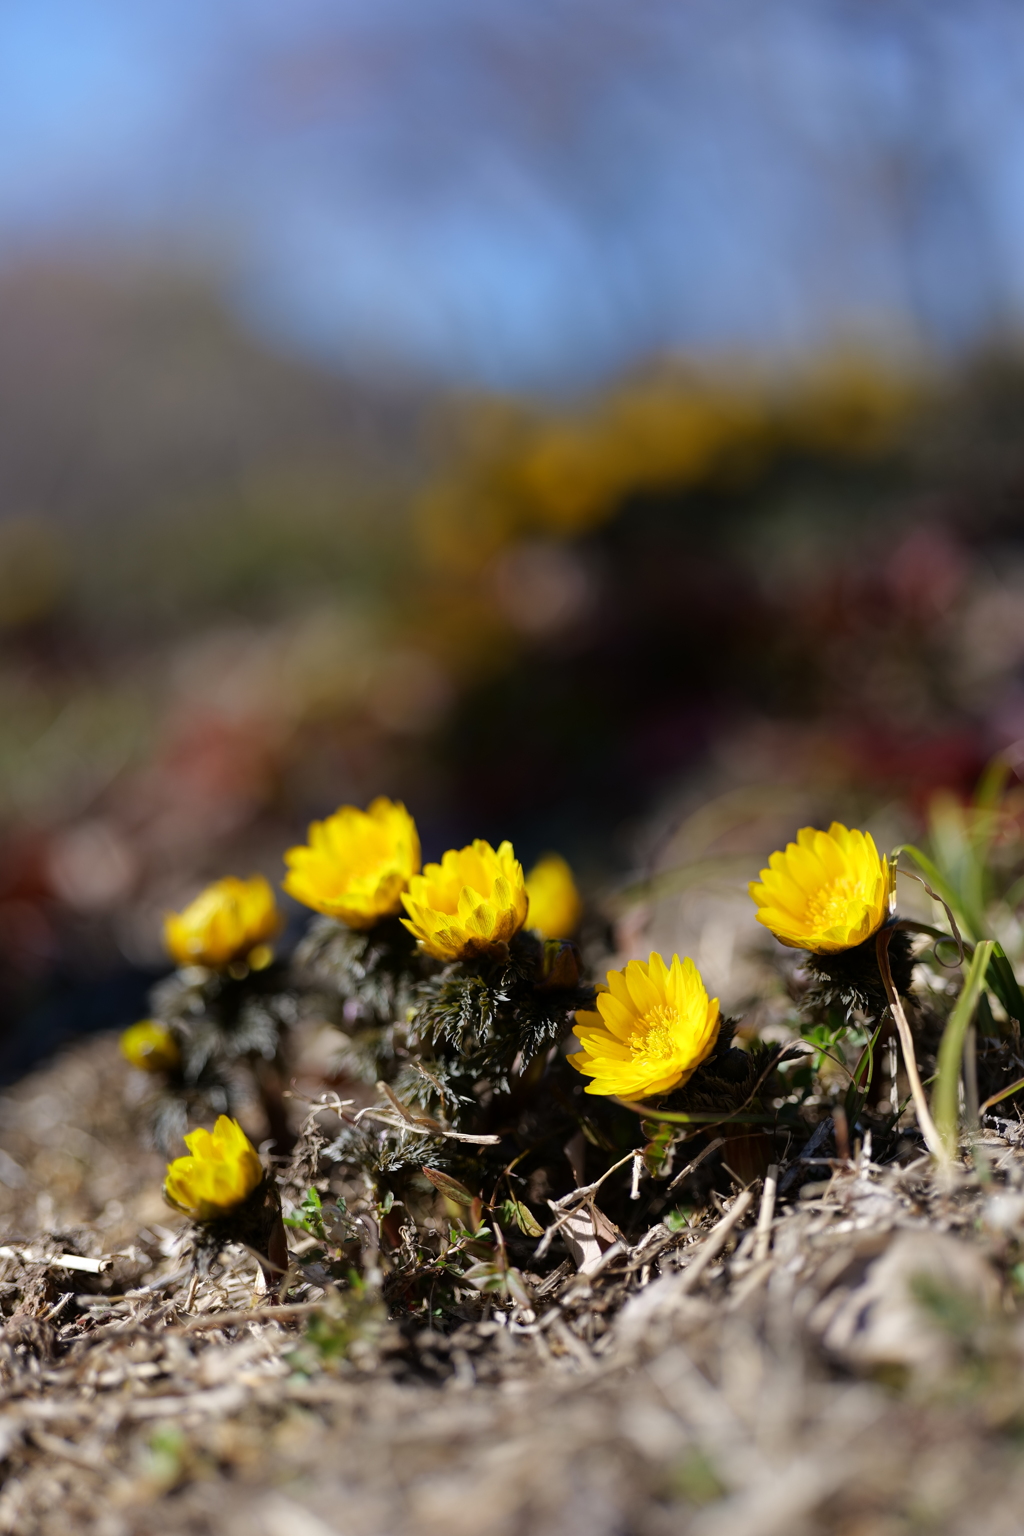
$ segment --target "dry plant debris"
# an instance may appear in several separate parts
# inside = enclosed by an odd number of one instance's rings
[[[864,1146],[856,1158],[787,1167],[723,1199],[675,1230],[659,1222],[636,1244],[612,1243],[585,1275],[567,1258],[517,1301],[483,1293],[464,1301],[465,1320],[449,1334],[392,1323],[369,1287],[331,1296],[300,1268],[308,1239],[293,1236],[296,1270],[290,1306],[268,1307],[252,1255],[227,1248],[187,1311],[187,1232],[154,1201],[160,1162],[138,1151],[137,1128],[120,1109],[123,1072],[110,1041],[85,1043],[0,1100],[5,1228],[0,1254],[0,1300],[6,1319],[0,1350],[1,1532],[51,1534],[68,1527],[100,1536],[405,1536],[545,1536],[692,1533],[696,1536],[786,1536],[799,1531],[876,1536],[915,1531],[1017,1533],[1024,1490],[1024,1343],[1017,1303],[1024,1215],[1024,1129],[993,1116],[965,1164],[942,1176],[909,1138],[899,1163],[877,1167]]]
[[[104,1040],[83,1045],[0,1099],[0,1464],[0,1531],[54,1533],[69,1520],[98,1536],[412,1536],[653,1536],[682,1530],[699,1536],[1017,1531],[1024,1421],[1024,1132],[1017,1103],[1024,1083],[1014,871],[988,867],[1005,764],[959,826],[959,855],[943,868],[908,844],[949,931],[895,912],[896,863],[859,830],[803,828],[752,888],[767,927],[804,958],[778,964],[761,995],[781,1002],[774,1035],[723,1015],[691,962],[629,961],[595,990],[582,946],[526,927],[527,884],[510,846],[476,842],[413,876],[408,813],[386,800],[342,816],[313,903],[333,902],[369,861],[374,910],[363,929],[320,915],[290,960],[275,959],[234,884],[222,882],[180,917],[217,948],[217,966],[182,966],[157,989],[143,1052],[132,1030],[121,1049],[145,1073],[142,1088]],[[138,1148],[216,1111],[214,1135],[197,1128],[164,1184],[183,1223],[159,1201],[161,1162]],[[306,1048],[330,1026],[341,1054],[316,1066]],[[416,949],[393,908],[401,900],[421,938]],[[572,1019],[585,1052],[564,1054]]]

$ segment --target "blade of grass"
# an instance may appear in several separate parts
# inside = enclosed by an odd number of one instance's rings
[[[675,1124],[725,1125],[734,1124],[775,1124],[778,1118],[777,1114],[753,1113],[695,1112],[691,1113],[665,1111],[652,1109],[641,1103],[618,1098],[616,1102],[642,1115],[644,1119]]]
[[[1000,944],[995,942],[986,977],[989,986],[1002,1005],[1009,1018],[1016,1019],[1019,1024],[1024,1025],[1024,999],[1011,964]]]
[[[849,1122],[853,1124],[860,1113],[867,1098],[874,1077],[874,1050],[884,1025],[880,1020],[874,1032],[868,1039],[852,1074],[850,1083],[844,1098],[844,1107]],[[861,1082],[865,1069],[867,1076]]]
[[[990,1097],[979,1106],[979,1118],[1001,1101],[1024,1088],[1024,1078],[1020,1078]]]
[[[939,1051],[937,1080],[933,1100],[944,1160],[948,1162],[955,1156],[957,1145],[960,1075],[966,1034],[975,1012],[995,944],[993,940],[984,940],[978,944],[967,971],[962,990],[944,1031]]]
[[[881,1020],[867,1041],[860,1059],[853,1073],[853,1085],[859,1087],[862,1073],[867,1067],[867,1076],[864,1082],[865,1092],[870,1088],[874,1073],[874,1049],[877,1044],[883,1026]]]

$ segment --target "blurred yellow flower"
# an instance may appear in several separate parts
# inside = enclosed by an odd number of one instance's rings
[[[238,961],[248,961],[258,969],[272,958],[266,943],[279,932],[280,921],[272,888],[261,874],[244,880],[229,876],[213,883],[180,913],[168,913],[165,918],[165,940],[172,957],[180,966],[195,965],[216,969],[225,968]]]
[[[777,458],[793,451],[849,457],[877,450],[889,442],[919,396],[921,381],[837,353],[768,386],[748,371],[665,366],[601,396],[583,410],[534,412],[502,402],[473,400],[457,417],[456,454],[440,480],[428,489],[416,511],[417,532],[431,567],[469,580],[461,598],[467,602],[479,592],[479,573],[506,546],[524,538],[569,539],[608,520],[629,494],[715,484],[726,467],[741,463],[749,474],[763,474]],[[444,593],[450,608],[453,594],[449,586]]]
[[[124,1031],[119,1042],[122,1056],[134,1067],[149,1072],[169,1071],[180,1065],[180,1051],[174,1035],[166,1024],[158,1020],[147,1019],[138,1022]]]
[[[496,852],[487,841],[478,839],[464,849],[446,851],[440,864],[429,863],[410,883],[409,893],[402,898],[409,916],[401,920],[426,952],[444,961],[463,959],[502,948],[522,928],[527,916],[528,901],[523,871],[508,841],[502,842]]]
[[[212,1133],[200,1128],[184,1138],[190,1154],[169,1163],[163,1192],[170,1204],[200,1223],[212,1221],[228,1214],[248,1199],[263,1181],[264,1171],[257,1152],[237,1121],[221,1114]]]
[[[710,1000],[702,979],[692,960],[674,956],[669,967],[656,951],[646,963],[633,959],[622,969],[607,972],[608,990],[597,994],[597,1011],[577,1011],[574,1032],[584,1048],[567,1059],[581,1072],[594,1079],[584,1091],[596,1095],[641,1098],[682,1086],[713,1050],[720,1030],[719,1000]]]
[[[760,882],[751,882],[748,891],[758,906],[757,918],[782,944],[820,954],[834,954],[863,943],[883,925],[894,908],[894,868],[878,852],[871,835],[833,822],[827,832],[807,827],[798,831],[797,842],[771,855],[768,869],[760,871]]]
[[[526,877],[526,888],[529,901],[528,922],[530,927],[540,932],[544,938],[568,939],[575,931],[582,915],[582,902],[569,865],[560,855],[552,853],[544,856],[537,862]]]
[[[379,796],[365,811],[346,804],[322,822],[313,822],[309,828],[309,845],[290,848],[284,858],[290,869],[282,887],[303,904],[361,931],[401,911],[402,897],[420,867],[420,845],[415,823],[403,804]]]

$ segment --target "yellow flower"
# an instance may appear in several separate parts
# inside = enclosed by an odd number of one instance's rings
[[[271,956],[266,943],[279,932],[280,920],[271,886],[261,874],[244,880],[229,876],[213,883],[180,913],[168,913],[165,918],[165,941],[172,956],[179,965],[197,965],[215,969],[225,968],[238,961],[247,961],[257,968],[268,963]]]
[[[582,913],[582,903],[569,865],[561,856],[552,853],[541,858],[526,877],[526,888],[529,901],[528,921],[530,927],[537,930],[546,938],[566,939],[577,929]]]
[[[879,855],[871,835],[833,821],[827,833],[808,827],[799,830],[796,842],[771,855],[768,869],[760,871],[760,882],[751,882],[748,891],[758,906],[757,918],[782,944],[820,954],[834,954],[863,943],[885,923],[894,908],[894,871],[885,857]]]
[[[403,804],[379,796],[365,811],[346,804],[322,822],[313,822],[309,829],[309,845],[290,848],[284,858],[290,869],[282,887],[304,905],[335,918],[354,929],[363,930],[401,911],[402,896],[420,867],[420,845],[415,823]]]
[[[159,1020],[148,1019],[136,1023],[123,1032],[120,1039],[121,1054],[133,1066],[144,1071],[155,1072],[172,1070],[180,1064],[180,1051],[174,1035],[168,1026]]]
[[[719,1000],[710,1000],[702,979],[692,960],[674,956],[668,967],[659,953],[652,953],[647,963],[631,960],[623,970],[607,972],[608,990],[598,993],[596,1011],[577,1011],[574,1032],[584,1048],[567,1059],[580,1071],[594,1079],[584,1091],[596,1095],[641,1098],[681,1086],[712,1053],[720,1029]]]
[[[478,839],[464,849],[446,851],[440,864],[429,863],[410,883],[409,893],[402,898],[409,916],[401,920],[426,952],[444,961],[462,959],[500,949],[522,928],[527,916],[528,901],[522,867],[515,857],[511,843],[504,840],[496,851],[486,841]]]
[[[264,1171],[257,1152],[237,1121],[221,1114],[212,1133],[200,1128],[183,1138],[191,1154],[176,1159],[169,1164],[164,1186],[164,1192],[168,1202],[198,1222],[210,1222],[228,1214],[248,1199],[263,1181]]]

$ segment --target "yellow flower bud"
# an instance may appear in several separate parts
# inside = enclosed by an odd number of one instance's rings
[[[289,870],[282,887],[305,906],[337,919],[356,930],[364,930],[401,911],[402,896],[420,867],[420,845],[415,823],[403,804],[379,796],[365,811],[346,805],[321,822],[311,823],[308,846],[291,847],[284,856]]]
[[[239,961],[246,961],[252,951],[263,948],[279,931],[281,924],[272,888],[262,875],[255,875],[246,880],[226,877],[210,885],[180,913],[168,913],[165,919],[165,940],[169,951],[179,966],[195,965],[222,970]]]
[[[122,1056],[134,1067],[149,1072],[171,1071],[180,1064],[180,1050],[174,1035],[166,1024],[158,1020],[147,1019],[136,1023],[123,1032],[119,1042]]]
[[[221,1114],[212,1133],[200,1128],[183,1138],[190,1153],[169,1163],[163,1193],[169,1203],[199,1223],[214,1221],[229,1214],[247,1200],[263,1181],[264,1171],[257,1152],[237,1121]]]
[[[823,955],[840,952],[863,943],[885,923],[894,908],[894,870],[878,852],[871,835],[833,821],[827,833],[809,827],[799,830],[796,842],[771,855],[768,868],[760,872],[760,882],[751,882],[749,892],[758,907],[757,918],[782,944]]]
[[[422,949],[438,959],[452,961],[499,950],[522,928],[527,916],[528,901],[522,866],[516,861],[511,843],[504,841],[496,851],[486,841],[478,839],[464,849],[446,851],[440,864],[427,864],[422,874],[413,878],[403,901],[409,916],[401,921],[416,938]]]
[[[638,1099],[682,1086],[712,1052],[719,1034],[720,1016],[718,999],[709,1000],[702,978],[691,960],[674,956],[668,967],[659,953],[652,953],[647,963],[631,960],[624,969],[607,972],[608,990],[598,993],[596,1011],[577,1011],[574,1032],[584,1048],[567,1059],[581,1072],[594,1080],[584,1090],[591,1094]]]
[[[526,886],[529,902],[528,925],[549,939],[566,939],[575,932],[582,914],[582,902],[569,865],[560,855],[552,853],[540,859],[526,877]]]

